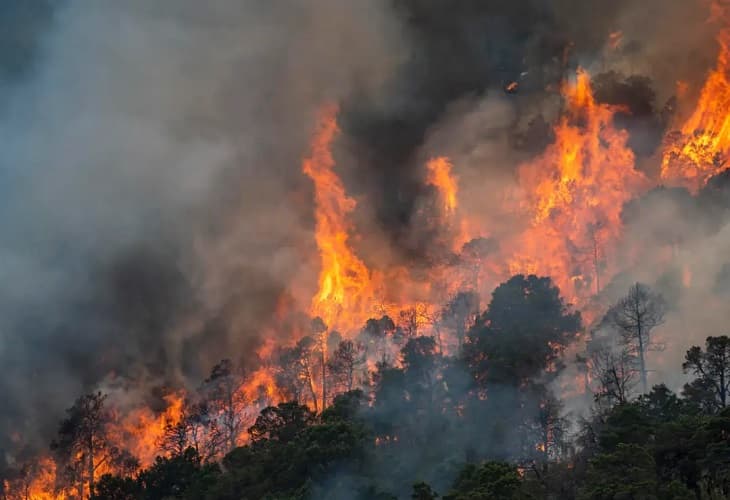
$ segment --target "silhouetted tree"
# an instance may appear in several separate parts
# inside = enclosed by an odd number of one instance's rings
[[[167,458],[157,457],[153,465],[140,473],[138,480],[140,485],[144,492],[141,498],[154,499],[181,498],[202,498],[201,495],[190,494],[190,488],[198,482],[205,482],[202,476],[209,475],[213,482],[220,474],[220,470],[217,464],[211,464],[203,465],[200,457],[193,448],[189,448],[181,455]]]
[[[441,357],[436,351],[436,343],[433,337],[420,336],[410,339],[401,351],[401,362],[403,367],[407,389],[413,400],[425,403],[430,407],[434,402],[434,393]]]
[[[90,496],[91,500],[137,500],[143,498],[143,490],[138,481],[130,477],[108,474],[104,474],[95,485],[93,494]]]
[[[614,452],[601,454],[591,460],[586,479],[580,497],[581,499],[609,500],[621,498],[646,499],[656,499],[658,486],[654,460],[648,450],[638,445],[620,443]]]
[[[630,289],[627,295],[618,301],[607,313],[611,322],[620,329],[623,334],[624,342],[635,354],[639,362],[639,370],[642,388],[642,392],[647,392],[648,388],[646,360],[646,353],[652,346],[656,347],[651,338],[652,330],[663,322],[666,308],[666,304],[661,295],[655,293],[646,285],[636,283]]]
[[[241,388],[244,380],[243,374],[236,370],[230,360],[225,359],[213,367],[210,375],[203,384],[201,389],[209,417],[216,420],[218,430],[222,431],[226,452],[236,447],[239,438],[251,418],[249,408],[250,402]]]
[[[290,402],[286,403],[281,403],[276,406],[270,406],[262,410],[255,422],[248,430],[249,434],[254,442],[265,439],[274,440],[283,443],[293,440],[297,434],[315,421],[315,414],[306,407],[295,402]]]
[[[483,388],[489,383],[519,385],[552,367],[553,373],[558,372],[555,368],[565,346],[574,339],[581,326],[580,313],[571,311],[560,296],[559,291],[549,278],[518,275],[495,288],[487,311],[480,317],[476,326],[471,329],[464,347],[463,358],[478,384]]]
[[[361,343],[348,340],[343,340],[339,344],[329,360],[328,364],[330,373],[338,385],[348,392],[353,390],[356,379],[355,378],[357,373],[364,365],[366,361],[366,355],[365,350]]]
[[[427,483],[423,482],[418,482],[413,485],[413,491],[411,495],[411,500],[434,500],[438,499],[438,495]]]
[[[685,372],[690,372],[698,378],[686,386],[685,393],[696,396],[701,393],[710,397],[700,399],[708,399],[707,403],[716,409],[721,409],[727,406],[730,387],[730,338],[726,336],[710,337],[706,339],[704,352],[699,346],[690,347],[685,356],[685,361],[682,366]]]
[[[281,349],[278,354],[277,375],[277,383],[296,401],[301,402],[305,401],[305,393],[308,393],[316,412],[319,410],[319,400],[314,381],[316,365],[321,359],[319,355],[319,346],[316,340],[309,336],[305,336],[297,342],[295,346]]]
[[[460,257],[463,264],[465,264],[473,280],[472,285],[477,294],[476,310],[480,310],[479,298],[478,294],[481,288],[480,277],[484,260],[498,249],[498,243],[492,238],[481,238],[475,238],[465,243],[462,247]]]
[[[60,424],[57,440],[53,441],[51,447],[62,470],[66,471],[70,478],[76,479],[78,485],[80,497],[84,497],[84,485],[88,486],[88,492],[94,492],[95,477],[97,468],[109,460],[112,449],[108,440],[106,427],[111,420],[111,415],[105,406],[107,395],[98,392],[82,396],[76,400],[73,406],[66,410],[67,416]]]
[[[201,458],[206,461],[221,454],[228,445],[225,433],[220,431],[218,419],[211,416],[206,402],[192,403],[186,400],[178,421],[165,423],[164,431],[159,444],[161,451],[170,456],[177,456],[182,454],[191,446]]]
[[[312,337],[316,339],[317,345],[315,350],[319,354],[319,358],[321,378],[320,382],[321,386],[321,392],[322,410],[327,406],[327,374],[328,336],[328,327],[320,317],[315,317],[311,322],[311,329]]]
[[[374,344],[381,361],[387,361],[387,338],[394,333],[396,328],[392,319],[389,316],[385,315],[378,319],[373,318],[368,319],[361,333],[366,345]]]
[[[548,460],[559,458],[566,454],[568,447],[568,436],[567,438],[569,424],[568,420],[562,416],[563,406],[555,397],[550,394],[546,394],[540,403],[536,421],[538,425],[539,433],[538,445],[535,449],[540,453],[538,461],[542,463],[544,470],[547,470]]]
[[[598,387],[594,394],[596,401],[600,403],[606,403],[610,406],[627,403],[636,384],[637,373],[634,367],[634,359],[627,350],[621,346],[614,347],[608,346],[603,346],[591,352],[591,371]]]
[[[479,465],[469,464],[462,470],[449,493],[443,496],[443,500],[462,500],[483,499],[506,500],[515,500],[526,497],[521,495],[522,483],[516,466],[501,462],[486,462]]]
[[[454,331],[457,341],[457,347],[460,353],[463,344],[467,329],[473,324],[475,318],[478,313],[479,299],[478,294],[472,291],[460,291],[446,304],[441,313],[442,323]]]

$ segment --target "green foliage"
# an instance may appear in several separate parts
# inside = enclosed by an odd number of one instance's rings
[[[510,464],[499,462],[486,462],[479,465],[469,464],[464,468],[448,494],[444,495],[444,500],[478,500],[482,499],[505,500],[511,500],[525,498],[522,492],[522,480],[515,466]]]
[[[254,443],[266,439],[278,441],[282,443],[286,443],[292,440],[311,423],[315,420],[315,414],[305,406],[294,402],[288,402],[282,403],[277,406],[270,406],[262,410],[255,423],[248,431]]]
[[[654,428],[654,423],[646,413],[640,404],[636,403],[629,403],[616,406],[609,414],[606,419],[599,437],[599,441],[600,445],[603,450],[612,451],[623,443],[630,443],[642,445],[646,444],[651,438]]]
[[[687,352],[682,366],[685,372],[690,372],[698,378],[685,386],[685,395],[710,411],[723,409],[727,406],[730,393],[730,337],[726,336],[713,337],[711,336],[706,338],[706,347],[704,351],[698,346],[691,347]]]
[[[653,458],[646,448],[636,444],[619,443],[612,453],[603,453],[591,460],[587,475],[586,482],[581,491],[580,498],[595,500],[643,499],[647,500],[658,499],[657,493],[658,483],[655,471],[655,463]]]
[[[143,492],[143,498],[153,499],[172,498],[185,498],[186,493],[199,481],[206,483],[218,476],[220,472],[217,465],[203,465],[197,452],[192,448],[188,448],[182,455],[166,458],[158,457],[153,465],[140,473],[138,480]]]
[[[463,355],[477,382],[481,385],[500,383],[517,385],[528,379],[539,376],[551,363],[557,362],[561,350],[581,328],[580,313],[569,311],[558,290],[549,278],[539,278],[533,275],[528,276],[518,275],[497,287],[493,293],[491,303],[474,328],[469,332]]]
[[[342,470],[362,459],[368,434],[362,423],[358,421],[353,406],[359,395],[355,393],[339,398],[322,423],[314,423],[314,417],[309,410],[295,403],[285,403],[263,410],[257,422],[256,437],[251,445],[235,449],[223,459],[224,474],[208,492],[208,497],[217,499],[262,498],[306,498],[313,487],[320,481],[325,479],[335,466],[341,466]]]
[[[101,393],[80,398],[63,421],[53,447],[62,479],[85,496],[92,485],[92,500],[233,500],[252,499],[391,500],[398,498],[432,500],[445,491],[444,500],[594,499],[599,500],[676,500],[730,498],[730,409],[725,409],[730,338],[709,336],[704,350],[694,346],[688,351],[683,368],[698,377],[685,387],[682,398],[660,384],[639,398],[614,398],[581,423],[582,431],[577,440],[568,442],[566,415],[548,385],[560,368],[560,353],[580,327],[580,316],[570,311],[549,279],[517,275],[495,290],[488,310],[477,319],[458,358],[442,353],[434,338],[412,334],[404,345],[394,342],[396,327],[387,316],[367,322],[362,334],[376,349],[377,367],[370,386],[338,394],[319,416],[300,402],[313,387],[302,380],[302,358],[317,345],[311,337],[304,337],[281,358],[291,363],[280,369],[295,400],[264,408],[248,430],[252,441],[245,446],[234,448],[217,463],[208,462],[184,440],[149,467],[136,473],[136,459],[103,439],[107,418]],[[331,349],[343,349],[340,389],[352,386],[353,369],[364,349],[338,339]],[[466,291],[453,298],[450,314],[456,330],[474,321],[474,298]],[[216,366],[206,387],[220,390],[220,401],[237,388],[230,361]],[[219,421],[231,431],[238,430],[241,416],[230,403],[230,419]],[[90,468],[101,462],[116,472],[96,479]],[[314,333],[326,331],[326,326],[316,318],[311,327]],[[392,359],[394,345],[401,346],[398,361]]]
[[[411,495],[411,500],[435,500],[438,498],[438,494],[425,482],[419,482],[413,485],[413,491]]]
[[[143,489],[139,482],[129,477],[123,477],[109,474],[105,474],[96,482],[91,500],[135,500],[141,497]]]

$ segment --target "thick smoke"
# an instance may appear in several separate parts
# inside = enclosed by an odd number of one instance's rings
[[[697,85],[713,63],[715,51],[704,8],[683,0],[601,2],[530,0],[515,1],[315,0],[280,3],[261,1],[261,0],[46,2],[39,16],[17,6],[15,29],[1,32],[23,50],[2,50],[0,128],[4,146],[0,156],[2,232],[0,236],[0,360],[5,371],[1,384],[5,403],[0,411],[0,447],[16,433],[43,446],[63,409],[79,394],[97,387],[142,387],[197,383],[217,360],[227,356],[249,364],[282,299],[305,311],[318,273],[312,238],[311,184],[299,171],[318,107],[329,102],[340,102],[343,134],[337,146],[338,169],[350,193],[359,199],[357,222],[372,236],[362,252],[369,259],[429,261],[431,236],[419,223],[419,207],[430,195],[423,182],[425,160],[434,155],[450,155],[463,185],[461,203],[497,236],[510,231],[515,221],[501,217],[498,194],[515,187],[515,167],[541,151],[551,140],[549,125],[560,109],[559,82],[580,64],[596,75],[598,99],[630,110],[616,123],[630,131],[641,169],[656,172],[658,140],[672,123],[672,99],[678,79]],[[728,289],[726,211],[706,209],[713,196],[668,190],[646,195],[640,212],[626,208],[626,262],[637,244],[645,250],[638,264],[605,288],[606,303],[616,299],[635,278],[657,285],[667,295],[675,291],[674,308],[663,331],[670,346],[652,380],[672,377],[684,349],[720,328],[726,318],[717,302]],[[656,256],[666,236],[664,229],[682,232],[682,256],[695,271],[690,289],[682,288],[682,270],[669,278]],[[622,32],[618,48],[608,47],[609,34]],[[519,83],[516,95],[503,91],[510,82]],[[691,331],[689,327],[702,323],[714,331]]]
[[[180,384],[187,377],[196,380],[234,347],[241,357],[250,357],[262,324],[271,314],[281,292],[301,267],[302,244],[312,241],[308,186],[298,171],[317,107],[328,101],[340,101],[356,91],[372,100],[402,57],[400,34],[386,5],[379,2],[238,2],[220,0],[213,2],[75,2],[55,7],[48,29],[36,34],[36,57],[8,88],[0,126],[3,135],[1,269],[3,280],[0,361],[4,367],[2,425],[3,440],[16,431],[28,440],[49,429],[72,399],[109,376],[113,385],[132,379]]]

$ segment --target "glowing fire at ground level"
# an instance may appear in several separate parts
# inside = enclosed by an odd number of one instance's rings
[[[460,259],[431,267],[427,276],[416,279],[407,268],[371,269],[350,244],[355,229],[350,216],[356,205],[334,170],[335,164],[331,148],[338,132],[336,106],[324,107],[302,171],[314,182],[316,239],[321,265],[317,290],[307,313],[324,321],[319,347],[325,365],[327,331],[337,330],[345,337],[354,338],[369,318],[388,315],[397,319],[401,328],[412,328],[413,332],[441,337],[446,329],[439,319],[439,312],[451,295],[469,288],[484,296],[491,286],[517,273],[551,276],[566,297],[592,317],[597,311],[588,310],[588,302],[619,269],[612,256],[622,234],[621,208],[624,203],[648,190],[654,183],[635,168],[635,159],[627,144],[627,133],[613,127],[614,108],[595,102],[587,72],[580,70],[574,82],[562,89],[567,109],[554,128],[555,140],[539,157],[518,168],[518,193],[504,213],[517,214],[530,222],[523,229],[488,252],[467,254],[465,243],[490,236],[489,227],[481,227],[459,204],[458,166],[445,157],[435,157],[424,166],[424,179],[435,189],[440,202],[439,224],[452,228],[450,245]],[[728,50],[725,31],[720,38],[721,49],[716,70],[711,73],[701,93],[696,110],[667,145],[662,164],[662,179],[698,190],[709,177],[724,168],[724,159],[730,148],[730,92],[727,80]],[[140,466],[150,466],[160,449],[160,441],[169,429],[182,422],[186,395],[174,392],[165,397],[167,408],[158,414],[145,407],[115,416],[107,431],[112,440],[138,458]],[[252,416],[265,404],[273,404],[283,399],[283,392],[266,362],[275,349],[262,350],[263,364],[234,389]],[[8,498],[67,498],[56,487],[56,465],[50,457],[42,457],[24,477],[6,486]],[[325,377],[320,377],[318,386],[311,384],[312,400],[326,406]],[[692,283],[692,271],[685,268],[682,275],[686,287]],[[456,340],[447,338],[444,349],[454,351]],[[245,431],[236,436],[238,445],[248,440]],[[108,469],[101,463],[93,474],[102,475]],[[308,332],[298,332],[290,337],[293,343]],[[318,378],[310,373],[310,381]]]

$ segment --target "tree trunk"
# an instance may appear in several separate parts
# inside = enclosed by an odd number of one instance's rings
[[[639,351],[640,364],[642,389],[645,395],[648,391],[647,373],[645,359],[645,351],[646,347],[644,344],[642,319],[641,315],[640,292],[639,285],[638,282],[635,286],[635,307],[637,323],[637,331]]]
[[[592,235],[593,247],[593,258],[594,270],[596,282],[596,294],[600,293],[600,280],[599,261],[598,246],[597,237],[594,231]]]
[[[721,404],[724,409],[726,407],[726,403],[727,393],[725,381],[725,372],[724,368],[725,364],[723,359],[723,367],[720,371],[720,382],[721,394],[720,392],[721,400]]]
[[[348,367],[348,373],[347,388],[348,392],[352,391],[352,389],[354,382],[354,364],[350,363]]]
[[[236,446],[235,423],[235,417],[236,419],[235,411],[234,396],[232,387],[228,386],[227,388],[227,404],[228,406],[226,418],[227,420],[226,424],[228,432],[228,452],[232,451]]]
[[[88,465],[87,463],[88,470],[89,492],[90,497],[93,493],[94,489],[94,475],[95,471],[94,464],[93,436],[93,434],[90,434],[88,440],[87,447],[88,445]]]
[[[311,367],[310,368],[310,363],[307,363],[306,370],[307,378],[309,387],[314,405],[315,413],[319,412],[318,400],[316,391],[314,385]]]
[[[326,371],[327,340],[325,331],[322,333],[321,348],[321,357],[322,379],[322,410],[326,409],[327,401],[327,394]]]

